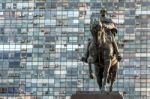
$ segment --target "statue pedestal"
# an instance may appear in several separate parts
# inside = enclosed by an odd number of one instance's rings
[[[123,99],[123,94],[122,94],[118,92],[104,93],[89,91],[80,91],[82,92],[78,92],[70,97],[72,98],[70,99]]]

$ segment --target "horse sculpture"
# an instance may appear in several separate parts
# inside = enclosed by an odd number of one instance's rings
[[[112,44],[110,40],[105,32],[106,27],[104,27],[102,23],[98,22],[100,23],[93,26],[92,25],[91,31],[93,39],[92,39],[88,45],[88,48],[89,56],[87,60],[87,62],[89,65],[89,75],[93,80],[92,70],[91,65],[93,64],[95,65],[95,69],[96,73],[95,73],[97,81],[97,82],[101,91],[106,91],[106,83],[110,83],[110,84],[109,92],[111,92],[113,87],[114,81],[115,83],[116,74],[118,66],[118,61],[115,54],[114,55],[114,50]]]

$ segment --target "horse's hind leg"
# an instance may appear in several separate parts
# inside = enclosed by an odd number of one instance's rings
[[[111,92],[113,88],[116,77],[118,66],[118,64],[116,64],[112,67],[112,71],[111,75],[112,73],[111,80],[111,84],[109,90]]]

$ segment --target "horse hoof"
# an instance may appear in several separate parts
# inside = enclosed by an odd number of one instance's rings
[[[106,87],[104,85],[101,89],[101,93],[106,93],[107,91],[106,92]]]
[[[103,88],[101,88],[100,92],[103,93],[105,92],[105,89]]]
[[[109,92],[112,92],[112,88],[111,89],[110,87]]]
[[[109,95],[111,93],[105,90],[101,90],[100,93],[103,94]]]
[[[105,94],[107,92],[105,90],[101,90],[100,92],[101,94]]]

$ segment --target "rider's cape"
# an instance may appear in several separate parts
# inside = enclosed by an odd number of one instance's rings
[[[106,28],[111,31],[111,33],[115,36],[117,32],[117,29],[116,24],[111,20],[113,19],[107,18],[100,18],[99,22],[100,20]]]

